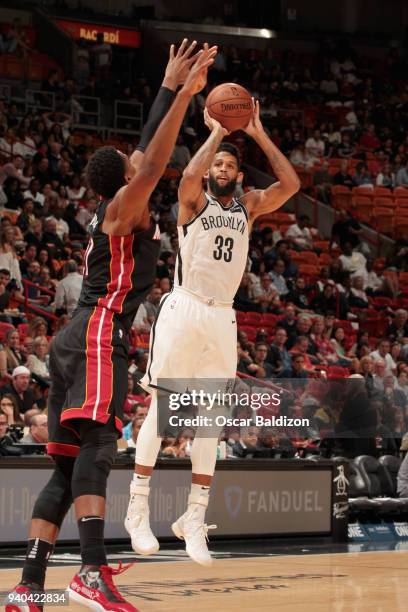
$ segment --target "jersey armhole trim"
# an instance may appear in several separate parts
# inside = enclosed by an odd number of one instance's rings
[[[177,227],[182,227],[185,236],[187,232],[186,229],[200,217],[204,212],[207,208],[210,202],[210,201],[206,195],[206,202],[201,209],[191,220],[184,224]]]
[[[249,219],[249,217],[248,211],[244,203],[238,198],[236,201],[241,206],[246,217],[247,223]]]

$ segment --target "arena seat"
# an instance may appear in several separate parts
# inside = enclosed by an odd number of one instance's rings
[[[374,499],[379,505],[379,511],[382,513],[386,513],[398,511],[400,507],[397,500],[389,497],[385,497],[385,492],[383,491],[382,480],[383,470],[378,460],[371,456],[367,455],[362,455],[355,458],[354,462],[368,490],[369,497]]]
[[[379,458],[379,462],[382,468],[381,481],[382,479],[382,489],[384,494],[388,495],[392,497],[397,495],[397,476],[399,468],[401,464],[401,460],[397,457],[390,455],[385,455]]]
[[[393,192],[395,198],[407,198],[408,200],[408,189],[404,187],[400,186],[399,186],[395,188]]]
[[[245,324],[248,325],[259,325],[263,316],[260,313],[256,312],[248,312],[246,313]]]
[[[347,458],[339,456],[336,456],[331,459],[338,463],[344,463],[348,464],[348,470],[347,478],[349,482],[349,489],[348,493],[349,497],[349,506],[352,513],[372,511],[378,509],[379,505],[377,502],[369,498],[368,488],[355,464]]]
[[[351,202],[351,198],[352,196],[351,192],[348,187],[339,185],[334,185],[331,190],[332,196],[332,201],[333,207],[337,209],[342,208],[348,208]]]

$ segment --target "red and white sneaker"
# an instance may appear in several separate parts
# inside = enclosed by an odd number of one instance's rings
[[[7,601],[10,602],[5,605],[5,612],[43,612],[43,605],[35,603],[35,598],[29,597],[42,592],[36,585],[28,584],[19,584],[14,589],[7,597]]]
[[[139,612],[138,609],[124,599],[119,592],[113,582],[113,576],[121,573],[127,570],[133,563],[123,566],[121,562],[116,569],[106,565],[98,566],[84,566],[73,578],[68,588],[70,599],[74,602],[99,612],[105,611],[116,612]]]

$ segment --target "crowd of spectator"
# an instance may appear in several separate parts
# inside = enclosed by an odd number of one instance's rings
[[[350,212],[341,211],[333,227],[331,242],[322,250],[317,232],[305,214],[293,219],[286,227],[255,226],[251,236],[248,265],[235,299],[237,314],[250,312],[256,315],[249,329],[244,318],[239,319],[238,372],[252,387],[272,379],[305,381],[304,398],[313,397],[313,381],[352,376],[363,377],[375,428],[404,429],[408,418],[408,317],[398,273],[407,270],[408,241],[400,240],[386,262],[378,266],[362,236],[362,227]],[[84,182],[84,168],[98,141],[89,134],[74,133],[70,101],[74,92],[103,97],[102,83],[109,83],[112,50],[100,40],[94,45],[79,41],[73,79],[53,71],[42,85],[42,92],[54,92],[57,104],[56,112],[22,111],[19,105],[0,100],[0,205],[4,210],[0,222],[0,321],[9,326],[4,333],[0,361],[1,378],[0,429],[5,425],[31,428],[23,439],[28,444],[44,442],[44,421],[49,383],[48,354],[53,335],[68,322],[78,300],[81,285],[88,225],[96,209],[97,198]],[[381,71],[370,66],[346,45],[336,46],[326,40],[319,55],[300,64],[292,51],[279,56],[270,47],[265,54],[233,48],[219,49],[210,84],[233,79],[247,86],[262,101],[262,119],[276,142],[297,167],[314,167],[317,159],[339,157],[345,159],[337,174],[331,174],[323,161],[314,177],[318,198],[330,203],[330,185],[407,185],[407,107],[404,98],[404,63],[395,51],[388,52]],[[133,325],[124,436],[125,445],[133,447],[149,406],[149,397],[137,384],[147,364],[148,335],[163,294],[170,291],[178,248],[177,227],[177,180],[204,136],[202,120],[205,92],[193,101],[167,171],[151,199],[151,214],[160,225],[162,245],[156,284],[138,312]],[[328,420],[315,401],[311,431],[296,431],[277,442],[278,433],[251,428],[247,431],[225,432],[226,456],[263,456],[277,445],[292,453],[291,437],[309,441],[320,438]],[[188,456],[194,432],[169,432],[162,445],[163,455],[170,457]],[[116,93],[125,99],[143,102],[145,116],[153,99],[151,88],[143,76],[133,86],[118,84]],[[264,161],[250,141],[232,134],[244,158],[263,168]],[[364,325],[376,298],[388,300],[382,310],[377,310],[379,329],[369,334]],[[306,252],[315,256],[315,274],[303,273],[299,258]],[[314,107],[314,121],[309,133],[295,111]],[[351,176],[348,160],[353,157],[362,160]],[[285,117],[278,110],[283,107],[294,110]],[[368,152],[377,165],[366,166]],[[134,143],[122,142],[128,152]],[[333,121],[319,121],[326,113]]]

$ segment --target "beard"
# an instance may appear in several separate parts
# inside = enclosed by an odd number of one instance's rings
[[[210,173],[208,181],[208,185],[212,194],[216,197],[232,196],[234,192],[236,187],[237,180],[236,178],[229,181],[223,186],[219,185],[214,177]]]

